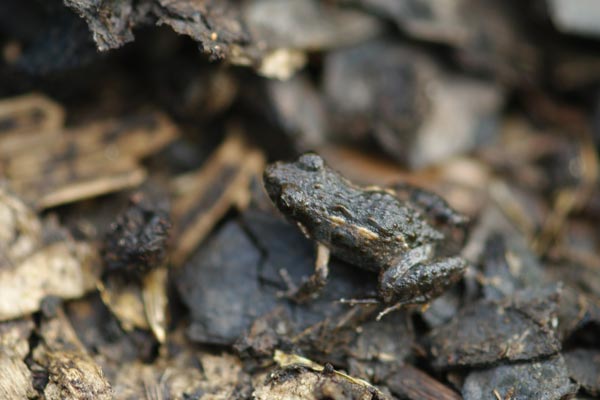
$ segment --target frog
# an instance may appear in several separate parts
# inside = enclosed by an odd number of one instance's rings
[[[447,237],[438,226],[446,224],[465,230],[470,219],[451,208],[445,200],[436,194],[408,184],[400,184],[398,192],[391,187],[363,186],[355,184],[327,165],[321,156],[313,152],[300,155],[294,162],[278,161],[268,165],[263,172],[264,188],[270,199],[278,210],[301,230],[306,237],[317,243],[315,272],[298,287],[290,284],[287,294],[291,299],[301,303],[316,297],[326,284],[329,273],[329,259],[333,256],[353,266],[374,272],[378,275],[377,295],[373,298],[347,301],[353,303],[374,303],[386,305],[384,309],[377,318],[403,306],[425,304],[438,297],[462,278],[468,265],[467,261],[459,255],[439,254],[440,245]]]

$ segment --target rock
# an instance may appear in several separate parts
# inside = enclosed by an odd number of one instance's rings
[[[570,381],[567,368],[561,355],[540,361],[498,366],[488,369],[471,372],[467,377],[462,390],[462,394],[465,400],[477,400],[488,399],[492,400],[510,398],[516,400],[526,400],[530,399],[543,400],[557,400],[565,398],[570,398],[577,392],[578,386]]]

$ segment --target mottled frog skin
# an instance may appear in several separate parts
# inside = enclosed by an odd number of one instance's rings
[[[353,265],[379,273],[379,296],[383,302],[423,303],[440,294],[463,275],[466,263],[458,257],[433,260],[435,244],[444,239],[444,235],[432,226],[416,207],[409,203],[399,200],[392,191],[379,188],[366,188],[355,185],[327,166],[321,157],[313,153],[301,155],[295,163],[277,162],[268,166],[264,173],[264,182],[267,193],[280,211],[297,224],[308,237],[327,247],[333,255]]]

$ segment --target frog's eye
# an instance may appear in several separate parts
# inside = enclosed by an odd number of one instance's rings
[[[304,197],[302,193],[296,185],[287,184],[282,187],[281,193],[279,199],[279,206],[282,210],[293,211],[297,206],[303,202]]]
[[[317,171],[323,168],[324,162],[322,158],[318,155],[314,153],[306,153],[299,157],[298,162],[302,168],[308,171]]]

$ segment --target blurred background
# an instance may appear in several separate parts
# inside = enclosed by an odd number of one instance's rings
[[[201,293],[214,289],[213,297],[228,291],[217,268],[203,284],[193,278],[212,265],[229,265],[227,245],[262,254],[278,254],[270,267],[243,278],[249,259],[238,265],[241,282],[257,279],[282,287],[276,268],[302,258],[298,281],[310,270],[312,253],[293,250],[298,237],[273,234],[281,222],[263,194],[260,177],[266,161],[289,160],[306,151],[318,151],[333,168],[359,184],[384,186],[404,182],[435,191],[472,221],[462,254],[473,266],[462,284],[412,321],[410,350],[393,358],[437,381],[445,395],[478,398],[477,391],[495,378],[478,375],[478,367],[508,360],[530,362],[563,351],[552,373],[565,379],[544,399],[576,394],[600,393],[599,374],[576,375],[599,370],[600,294],[598,152],[600,145],[600,2],[595,0],[135,0],[2,0],[0,7],[0,177],[5,209],[3,242],[0,246],[0,296],[22,278],[2,274],[1,265],[18,265],[52,244],[75,241],[105,261],[92,269],[90,280],[76,280],[72,287],[49,276],[2,299],[0,320],[27,321],[31,335],[31,313],[53,322],[61,301],[72,298],[63,315],[84,342],[74,341],[101,365],[118,394],[135,396],[143,380],[134,368],[132,381],[117,379],[121,339],[134,342],[127,363],[151,362],[158,377],[173,360],[159,349],[179,333],[194,343],[230,347],[258,317],[275,307],[254,292],[219,300]],[[510,350],[494,359],[451,361],[436,345],[435,329],[450,323],[466,304],[510,298],[519,290],[559,282],[563,300],[547,320],[558,348],[511,358]],[[152,269],[150,280],[109,280],[112,269],[133,268],[121,253],[111,255],[114,265],[105,260],[120,227],[150,223],[138,219],[150,210],[156,217],[148,235],[159,235],[160,241],[133,242],[153,254],[140,256],[148,266],[127,274],[144,275]],[[317,360],[334,364],[387,387],[399,398],[422,398],[360,364],[309,336],[295,344]],[[309,317],[294,310],[298,332],[325,318],[314,306]],[[89,331],[86,318],[111,322],[110,332]],[[206,373],[214,363],[227,362],[209,352],[201,356]],[[261,305],[250,311],[221,305],[244,304],[251,298]],[[85,264],[80,250],[73,254],[76,272]],[[571,366],[586,365],[585,371],[567,372],[562,355]],[[48,360],[35,356],[33,364],[47,372]],[[214,313],[228,314],[233,321],[223,327]],[[356,277],[342,278],[340,286],[356,287]],[[36,292],[34,300],[25,305],[19,294]],[[34,373],[34,389],[42,393],[45,387]],[[339,315],[345,308],[337,304],[326,316]],[[169,240],[165,232],[167,214],[173,225]],[[495,398],[512,398],[506,387]],[[239,384],[234,380],[222,383],[222,388]],[[280,238],[283,247],[269,247]],[[420,333],[434,344],[419,341]],[[165,256],[174,270],[165,268]],[[550,298],[536,292],[533,298]]]

